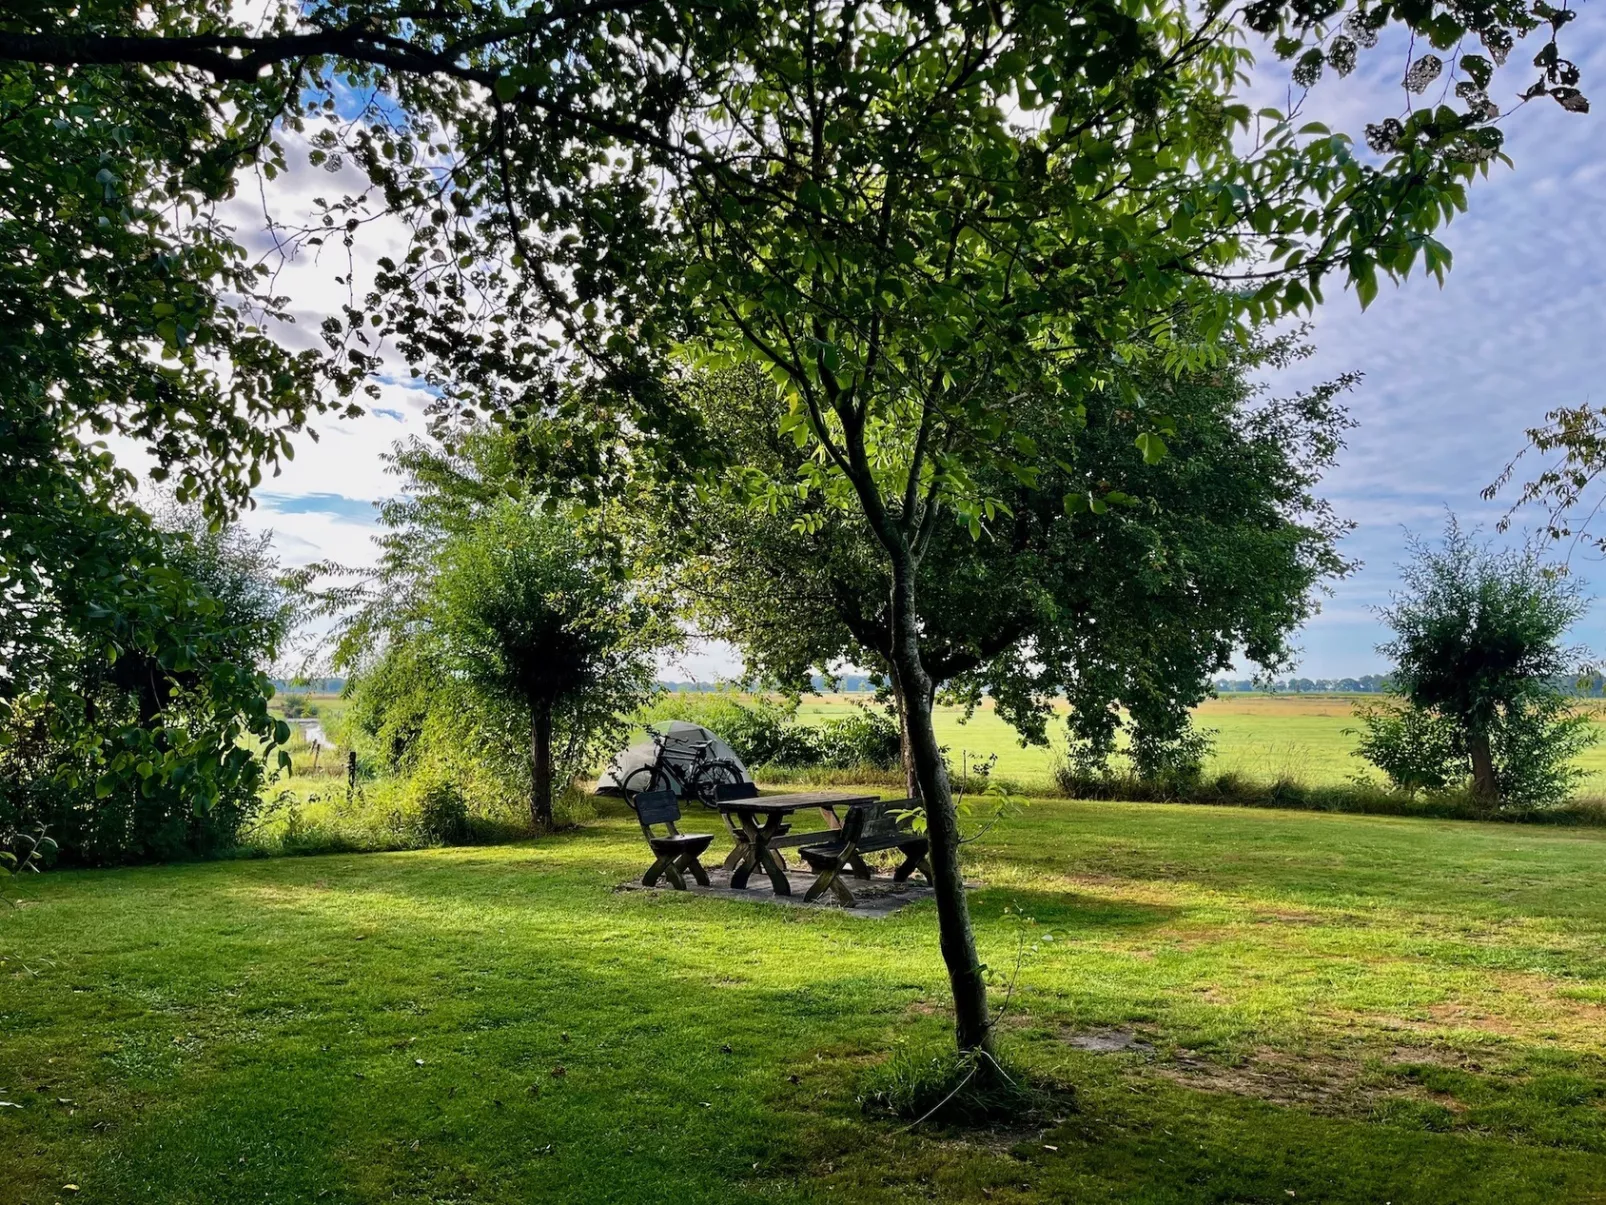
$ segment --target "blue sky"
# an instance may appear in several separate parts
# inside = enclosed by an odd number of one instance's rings
[[[1491,530],[1506,502],[1483,503],[1478,494],[1525,443],[1524,431],[1553,407],[1606,399],[1606,90],[1592,116],[1569,115],[1547,100],[1524,107],[1504,123],[1515,169],[1498,166],[1472,189],[1470,210],[1442,234],[1456,258],[1445,289],[1422,277],[1383,291],[1364,314],[1352,294],[1332,292],[1312,324],[1317,356],[1270,384],[1280,392],[1352,369],[1366,374],[1349,405],[1359,424],[1324,490],[1340,513],[1358,524],[1344,551],[1364,566],[1340,584],[1299,637],[1302,674],[1320,678],[1385,669],[1373,648],[1380,636],[1371,608],[1386,600],[1404,551],[1405,528],[1431,534],[1441,526],[1446,508]],[[363,564],[372,557],[373,502],[393,491],[379,456],[397,437],[422,433],[426,394],[391,382],[379,406],[362,419],[317,424],[322,439],[298,446],[297,459],[261,490],[251,526],[273,528],[281,557],[290,564],[328,558]],[[1358,134],[1364,121],[1398,111],[1403,56],[1384,52],[1367,57],[1356,77],[1318,86],[1305,111]],[[1583,67],[1586,92],[1606,81],[1606,12],[1586,7],[1568,31],[1566,49]],[[343,261],[330,267],[304,262],[284,275],[291,296],[304,298],[299,327],[316,332],[331,273],[345,270]],[[682,677],[713,678],[736,668],[727,649],[697,649],[665,672]],[[1596,649],[1606,649],[1605,609],[1598,605],[1577,635]],[[1495,99],[1506,106],[1532,71],[1514,68],[1496,79]],[[1574,557],[1572,568],[1605,595],[1606,570],[1590,559]],[[307,195],[331,187],[324,173],[307,171]],[[388,248],[369,244],[370,262]]]
[[[1305,381],[1353,368],[1367,374],[1350,403],[1359,425],[1325,491],[1340,513],[1359,524],[1345,549],[1365,566],[1342,584],[1302,635],[1303,673],[1319,676],[1386,668],[1371,649],[1379,637],[1370,608],[1386,600],[1404,552],[1403,528],[1432,533],[1442,526],[1445,508],[1491,529],[1508,508],[1509,497],[1485,504],[1478,495],[1525,444],[1525,430],[1556,406],[1606,400],[1606,103],[1605,94],[1593,115],[1571,116],[1547,100],[1513,113],[1504,126],[1515,169],[1497,166],[1471,189],[1470,209],[1442,233],[1456,260],[1442,291],[1431,279],[1415,278],[1396,290],[1386,288],[1363,314],[1352,296],[1331,297],[1314,322],[1315,358],[1299,369]],[[1587,10],[1569,29],[1567,48],[1580,62],[1586,83],[1606,76],[1606,13]],[[1573,556],[1572,568],[1601,594],[1606,574],[1591,558]],[[1599,604],[1577,634],[1586,644],[1606,649]],[[1368,89],[1383,94],[1389,85],[1375,70]]]

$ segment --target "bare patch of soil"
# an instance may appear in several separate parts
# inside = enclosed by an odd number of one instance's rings
[[[1239,1064],[1227,1065],[1180,1052],[1172,1061],[1156,1065],[1155,1074],[1197,1090],[1251,1097],[1280,1105],[1304,1107],[1314,1112],[1329,1114],[1351,1114],[1361,1109],[1366,1094],[1360,1089],[1361,1067],[1360,1063],[1322,1054],[1300,1054],[1262,1049]]]
[[[1154,1045],[1144,1041],[1131,1031],[1119,1029],[1099,1029],[1072,1034],[1064,1039],[1068,1046],[1091,1053],[1130,1053],[1144,1055],[1153,1055]]]
[[[1153,1073],[1180,1085],[1202,1091],[1249,1097],[1282,1106],[1301,1108],[1317,1114],[1355,1118],[1373,1116],[1390,1101],[1418,1101],[1437,1105],[1456,1115],[1468,1107],[1448,1093],[1429,1091],[1417,1085],[1405,1084],[1380,1071],[1375,1061],[1369,1065],[1362,1051],[1352,1055],[1307,1051],[1298,1053],[1262,1048],[1239,1062],[1228,1065],[1181,1051],[1174,1059],[1154,1064]],[[1485,1069],[1465,1054],[1439,1047],[1394,1046],[1382,1060],[1393,1067],[1429,1063],[1481,1072]]]

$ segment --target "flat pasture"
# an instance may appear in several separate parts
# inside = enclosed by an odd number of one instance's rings
[[[1228,693],[1205,701],[1195,712],[1195,724],[1214,733],[1215,750],[1206,767],[1209,773],[1233,772],[1255,780],[1286,778],[1314,786],[1340,783],[1370,768],[1354,754],[1355,736],[1344,730],[1356,727],[1354,706],[1378,695]],[[997,772],[1028,788],[1050,784],[1056,759],[1063,746],[1062,727],[1052,724],[1050,747],[1023,747],[1014,730],[995,713],[989,699],[967,720],[959,707],[938,707],[936,718],[939,739],[948,746],[956,766],[962,755],[973,759],[998,754]],[[806,696],[799,717],[814,723],[838,715],[870,695]],[[1587,751],[1579,763],[1591,773],[1582,788],[1587,793],[1606,793],[1606,745]]]

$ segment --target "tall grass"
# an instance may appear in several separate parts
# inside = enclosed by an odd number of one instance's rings
[[[1254,778],[1234,770],[1174,780],[1149,780],[1129,772],[1100,775],[1082,774],[1062,759],[1055,767],[1056,794],[1066,798],[1136,802],[1155,802],[1284,809],[1461,820],[1490,820],[1558,824],[1606,825],[1606,798],[1577,797],[1560,806],[1544,808],[1493,808],[1466,789],[1410,793],[1358,777],[1342,783],[1311,784],[1298,776],[1288,762],[1274,777]]]

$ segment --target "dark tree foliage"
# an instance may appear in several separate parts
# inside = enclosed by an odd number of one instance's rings
[[[1267,400],[1248,383],[1249,374],[1299,353],[1290,339],[1237,355],[1229,365],[1177,381],[1156,373],[1138,386],[1164,395],[1172,455],[1150,465],[1134,438],[1149,426],[1127,407],[1097,399],[1082,422],[1057,434],[1031,399],[1023,399],[1009,421],[1014,435],[1036,442],[1048,468],[1029,484],[1006,474],[977,483],[996,504],[979,541],[957,525],[938,528],[919,566],[918,591],[923,654],[934,688],[973,705],[986,693],[1027,741],[1043,743],[1055,697],[1072,700],[1071,730],[1087,760],[1102,766],[1123,722],[1158,760],[1186,734],[1190,712],[1239,649],[1271,671],[1287,665],[1289,635],[1313,611],[1316,586],[1347,568],[1334,545],[1345,528],[1314,494],[1318,476],[1335,454],[1346,421],[1335,400],[1348,378],[1292,399]],[[815,492],[772,497],[766,509],[730,492],[702,491],[650,538],[681,565],[681,581],[706,629],[743,649],[749,675],[793,691],[810,688],[814,669],[842,661],[874,667],[891,678],[890,579],[862,520],[838,510]],[[689,398],[730,441],[732,472],[782,480],[801,471],[807,451],[776,431],[784,406],[768,379],[750,368],[701,377],[688,387]]]
[[[1414,540],[1411,560],[1402,567],[1402,588],[1380,614],[1395,636],[1378,649],[1397,663],[1390,675],[1399,692],[1416,708],[1440,715],[1454,725],[1471,764],[1474,793],[1492,803],[1500,798],[1500,770],[1495,757],[1496,731],[1516,724],[1520,713],[1543,700],[1562,698],[1554,680],[1579,671],[1581,654],[1561,641],[1587,608],[1578,583],[1546,565],[1532,552],[1500,552],[1478,543],[1452,519],[1448,520],[1441,548]],[[1517,738],[1515,745],[1523,748],[1534,743]]]
[[[283,650],[297,616],[296,591],[281,581],[264,537],[250,538],[235,529],[211,530],[193,514],[171,511],[157,524],[137,510],[88,511],[97,520],[78,529],[96,545],[35,600],[48,640],[18,647],[4,667],[5,708],[0,728],[0,822],[46,825],[68,859],[96,864],[202,854],[229,847],[255,808],[273,744],[288,740],[288,728],[266,711],[273,689],[264,671]]]

